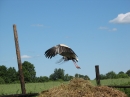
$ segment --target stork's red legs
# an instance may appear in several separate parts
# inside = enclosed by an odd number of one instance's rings
[[[75,66],[77,69],[82,69],[76,64],[77,63],[73,61]]]

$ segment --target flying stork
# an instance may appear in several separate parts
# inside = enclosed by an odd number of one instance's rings
[[[53,57],[58,54],[62,56],[63,56],[61,60],[60,59],[58,63],[60,63],[62,61],[67,61],[72,60],[74,64],[77,69],[80,69],[80,67],[75,63],[78,62],[77,56],[78,57],[72,49],[66,45],[62,44],[58,44],[58,45],[52,47],[45,52],[45,55],[46,57],[51,59]]]

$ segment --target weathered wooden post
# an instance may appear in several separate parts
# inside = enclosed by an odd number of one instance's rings
[[[14,37],[16,50],[17,59],[19,72],[20,80],[21,86],[22,94],[26,94],[25,85],[24,78],[22,70],[21,58],[20,53],[19,45],[18,40],[18,38],[16,26],[15,24],[13,25]]]
[[[96,82],[98,86],[102,85],[100,83],[100,74],[99,69],[99,65],[95,65],[96,78]]]

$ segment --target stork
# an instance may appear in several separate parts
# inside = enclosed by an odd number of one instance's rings
[[[67,61],[72,60],[74,64],[77,69],[80,69],[80,67],[75,63],[78,62],[78,58],[76,57],[78,57],[75,53],[71,48],[64,44],[59,44],[57,45],[52,47],[46,51],[45,52],[45,56],[46,58],[50,58],[50,59],[56,55],[58,54],[62,56],[63,56],[61,60],[60,59],[58,63],[60,63],[62,61]]]

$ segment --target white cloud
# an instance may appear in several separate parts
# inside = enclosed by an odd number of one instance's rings
[[[117,31],[117,28],[109,28],[104,26],[100,26],[99,28],[100,30],[113,31]]]
[[[24,59],[25,58],[32,58],[32,57],[27,55],[23,55],[20,57]]]
[[[40,55],[36,55],[34,56],[33,57],[33,58],[40,57]]]
[[[111,23],[121,23],[119,24],[124,23],[130,23],[130,12],[123,14],[119,14],[117,17],[112,20],[108,21]]]
[[[40,55],[30,56],[26,55],[22,55],[21,58],[23,59],[34,58],[42,56]],[[12,58],[13,60],[17,59],[17,56]]]

